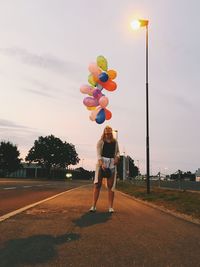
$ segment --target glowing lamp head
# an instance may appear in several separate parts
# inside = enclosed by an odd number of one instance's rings
[[[140,28],[140,21],[138,20],[134,20],[131,22],[131,26],[133,30],[136,30]]]
[[[133,30],[136,30],[140,28],[141,27],[148,26],[148,20],[134,20],[131,22],[131,26]]]

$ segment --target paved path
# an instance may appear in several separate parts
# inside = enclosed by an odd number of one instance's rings
[[[27,180],[23,179],[3,179],[5,180],[0,179],[0,222],[1,220],[1,216],[13,211],[19,209],[23,207],[42,200],[55,195],[64,191],[66,191],[84,184],[89,183],[88,181],[71,181],[39,180],[35,180],[31,179]]]
[[[153,266],[157,267],[161,266],[170,267],[186,266],[191,267],[200,266],[199,254],[200,244],[200,227],[196,225],[142,204],[116,191],[115,212],[112,216],[107,211],[107,193],[104,189],[101,193],[98,205],[98,211],[94,214],[88,213],[88,208],[90,207],[92,195],[92,186],[90,185],[77,189],[73,190],[13,217],[0,223],[0,267],[11,266],[71,266],[98,267]]]

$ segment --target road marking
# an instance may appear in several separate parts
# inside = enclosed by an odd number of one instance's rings
[[[16,187],[9,187],[5,188],[2,189],[6,190],[9,190],[16,189]]]
[[[26,210],[36,206],[42,203],[55,198],[62,195],[66,193],[68,193],[81,188],[84,187],[89,186],[87,185],[82,185],[84,186],[79,186],[79,187],[68,190],[60,193],[53,196],[37,202],[26,206],[17,210],[14,211],[6,214],[0,217],[0,222],[1,222],[20,213]]]
[[[29,188],[33,186],[31,186],[23,186],[23,188]]]

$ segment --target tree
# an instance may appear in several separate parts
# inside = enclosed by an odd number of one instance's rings
[[[138,167],[134,164],[134,160],[130,157],[128,157],[129,159],[129,176],[134,178],[134,177],[138,176],[139,172]]]
[[[0,171],[3,176],[5,176],[12,172],[16,171],[17,170],[22,167],[21,163],[21,159],[19,158],[20,154],[20,153],[17,148],[17,146],[9,142],[2,141],[0,144]]]
[[[184,173],[184,179],[189,179],[191,181],[195,181],[196,177],[195,173],[191,173],[191,171],[188,171]]]
[[[125,157],[125,166],[126,170],[129,170],[129,173],[127,173],[128,176],[133,178],[137,176],[138,174],[138,168],[139,167],[135,166],[134,161],[130,156],[126,156],[128,157]],[[117,165],[117,169],[118,175],[122,180],[123,176],[123,172],[124,156],[120,156],[119,164]]]
[[[72,171],[71,170],[72,175],[72,179],[73,179],[89,180],[93,178],[95,174],[94,171],[89,171],[81,167],[80,167],[78,168],[77,168]]]
[[[66,168],[70,165],[74,165],[78,163],[80,159],[79,160],[78,155],[73,144],[70,144],[66,142],[64,142],[58,138],[52,135],[44,137],[40,136],[37,141],[35,139],[34,146],[29,150],[28,154],[25,159],[28,163],[35,162],[43,168],[47,169],[49,174],[51,168]]]
[[[170,179],[175,180],[183,180],[188,179],[192,181],[195,181],[195,174],[190,172],[191,171],[184,172],[180,170],[178,170],[178,171],[170,175]]]

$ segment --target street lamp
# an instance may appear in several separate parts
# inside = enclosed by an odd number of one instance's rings
[[[113,134],[115,139],[118,140],[118,130],[113,130]]]
[[[148,25],[149,21],[147,20],[135,20],[131,22],[131,26],[133,29],[137,29],[141,27],[145,27],[146,29],[146,170],[147,176],[146,174],[147,188],[147,192],[149,195],[150,191],[150,174],[149,151],[149,102],[148,97],[149,99],[148,90]]]

